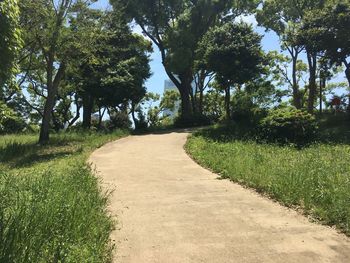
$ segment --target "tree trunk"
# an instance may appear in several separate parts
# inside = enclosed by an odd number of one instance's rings
[[[205,82],[207,75],[206,71],[202,70],[199,75],[198,85],[199,95],[198,109],[198,113],[201,115],[203,115],[203,107],[204,91],[206,87],[205,84]]]
[[[349,90],[350,88],[350,63],[347,63],[346,59],[345,61],[344,59],[345,68],[346,66],[345,74],[349,84]]]
[[[131,113],[132,119],[134,123],[135,129],[136,131],[138,128],[138,121],[135,115],[135,106],[132,102],[131,108],[130,112],[131,110]]]
[[[225,107],[226,115],[226,119],[229,120],[231,119],[231,109],[230,105],[231,99],[230,90],[230,86],[228,83],[225,88]]]
[[[193,75],[191,71],[189,71],[179,76],[181,83],[182,84],[178,87],[180,93],[182,105],[181,103],[181,118],[185,120],[191,120],[193,116],[193,105],[191,102],[191,93],[192,87]]]
[[[309,89],[308,106],[307,108],[309,113],[313,113],[314,111],[314,106],[316,97],[317,87],[316,81],[317,61],[317,54],[313,52],[307,52],[308,63],[309,67]]]
[[[106,109],[105,107],[102,111],[102,107],[99,107],[99,117],[98,128],[101,129],[102,127],[102,121],[106,111]]]
[[[322,106],[323,100],[323,91],[326,84],[326,82],[325,78],[322,78],[321,76],[320,81],[319,94],[319,98],[320,102],[319,109],[320,114],[324,113],[323,112],[323,104]]]
[[[183,118],[185,120],[189,120],[191,119],[193,115],[192,106],[190,98],[190,94],[188,89],[186,88],[182,88],[178,91],[180,92],[181,100],[181,118]]]
[[[197,106],[196,99],[196,94],[193,94],[192,89],[190,92],[190,99],[192,107],[192,111],[195,115],[197,112],[197,108],[196,104]]]
[[[345,74],[349,84],[349,91],[350,93],[350,64],[346,62],[346,59],[344,63],[346,67]],[[349,93],[349,98],[347,99],[349,99],[348,104],[348,110],[350,113],[350,95]]]
[[[92,128],[91,127],[91,118],[93,107],[93,99],[91,95],[89,94],[84,94],[83,99],[83,128],[88,129]]]
[[[190,69],[185,73],[180,75],[178,80],[178,78],[168,69],[166,62],[165,64],[165,51],[160,48],[162,56],[162,62],[164,67],[167,74],[170,79],[178,89],[180,94],[181,100],[181,117],[188,120],[192,119],[193,115],[192,104],[191,105],[190,95],[190,91],[192,88],[191,86],[193,79],[192,69]]]
[[[49,141],[49,137],[50,125],[52,116],[52,112],[54,108],[56,100],[56,96],[58,91],[58,87],[64,75],[65,71],[65,64],[63,63],[62,62],[58,70],[54,79],[53,81],[53,72],[54,68],[53,64],[53,60],[52,58],[51,63],[48,63],[47,72],[47,92],[48,92],[46,101],[45,101],[43,117],[40,132],[39,139],[39,143],[41,144],[45,144]]]
[[[76,112],[76,114],[74,118],[70,121],[68,127],[70,127],[74,125],[76,121],[80,118],[80,112],[81,106],[78,101],[78,97],[79,96],[75,95]]]
[[[292,58],[292,81],[293,87],[292,85],[293,93],[293,102],[294,106],[298,109],[300,109],[302,108],[301,97],[297,80],[297,63],[298,55],[293,55]]]
[[[48,92],[47,99],[44,106],[44,112],[41,126],[39,139],[39,143],[42,144],[46,144],[49,140],[49,136],[50,124],[52,116],[52,111],[54,107],[55,103],[55,99],[56,93],[52,88],[48,88]]]
[[[199,101],[198,110],[200,115],[203,115],[203,105],[204,95],[204,91],[205,90],[201,89],[199,95]]]

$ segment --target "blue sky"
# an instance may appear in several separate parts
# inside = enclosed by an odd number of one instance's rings
[[[164,70],[161,60],[160,54],[157,48],[154,46],[154,52],[151,56],[152,61],[151,62],[151,69],[153,74],[146,84],[147,90],[150,92],[154,92],[159,94],[163,94],[164,86],[164,81],[168,78]],[[262,46],[265,51],[270,51],[275,50],[279,51],[281,50],[278,37],[274,32],[265,32],[265,28],[258,27],[254,16],[243,17],[243,21],[250,23],[254,25],[256,31],[263,36],[262,42]],[[106,9],[111,9],[110,5],[108,0],[100,0],[92,6],[95,8]],[[342,75],[334,80],[340,82],[345,80],[344,74],[339,74]],[[138,27],[134,27],[135,32],[141,33],[141,31]]]

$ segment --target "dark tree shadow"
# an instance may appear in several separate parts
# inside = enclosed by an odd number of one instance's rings
[[[80,141],[80,139],[67,138],[63,139],[57,139],[55,138],[47,145],[42,146],[35,143],[21,143],[15,142],[6,144],[4,147],[0,148],[0,162],[10,166],[12,168],[28,167],[35,163],[39,163],[46,162],[69,155],[73,155],[82,151],[81,147],[74,147],[74,144]]]
[[[259,132],[259,126],[245,123],[234,123],[236,124],[222,125],[218,125],[214,127],[206,128],[195,132],[195,134],[208,140],[225,143],[236,141],[241,141],[245,142],[249,141],[253,141],[259,144],[271,144],[282,147],[288,144],[290,147],[291,143],[275,142],[269,141],[263,138]],[[320,122],[319,128],[316,136],[314,140],[301,145],[295,145],[296,148],[301,149],[306,148],[315,144],[320,143],[334,145],[350,145],[350,120],[344,118],[338,118],[338,120],[332,120],[331,124],[328,121]]]

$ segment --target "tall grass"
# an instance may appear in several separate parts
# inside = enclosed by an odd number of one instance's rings
[[[256,189],[257,191],[265,193],[288,206],[297,206],[301,208],[307,213],[327,224],[337,226],[346,233],[350,235],[350,145],[316,144],[310,147],[299,150],[293,147],[284,147],[266,144],[261,144],[247,140],[217,140],[208,134],[215,135],[216,131],[212,130],[197,133],[189,139],[186,148],[196,161],[220,174],[224,177]]]
[[[36,145],[36,135],[5,136],[0,139],[0,256],[0,262],[110,262],[112,245],[108,237],[113,228],[113,221],[106,210],[108,195],[101,190],[98,179],[94,175],[86,163],[86,158],[92,150],[108,141],[125,135],[125,133],[105,134],[81,133],[55,135],[49,145],[42,147]]]

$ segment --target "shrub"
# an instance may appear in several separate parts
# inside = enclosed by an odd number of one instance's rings
[[[26,125],[24,121],[10,108],[5,104],[1,102],[0,103],[0,134],[9,133],[16,133],[22,131],[25,127]]]
[[[262,137],[268,141],[272,142],[283,143],[290,143],[300,145],[304,145],[309,143],[316,139],[318,128],[316,120],[314,116],[306,112],[299,110],[286,108],[288,109],[282,109],[272,110],[260,123],[260,132]]]
[[[129,129],[131,126],[131,122],[127,113],[123,112],[113,112],[113,113],[110,118],[110,120],[106,122],[107,129],[111,130],[118,129]]]

